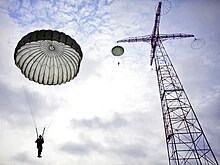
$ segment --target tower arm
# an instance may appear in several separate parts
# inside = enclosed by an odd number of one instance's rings
[[[151,35],[146,35],[144,36],[130,37],[125,39],[119,40],[118,39],[117,43],[124,42],[146,42],[150,43],[151,41]]]
[[[158,5],[156,13],[154,26],[153,29],[151,36],[151,45],[152,49],[151,50],[150,61],[150,65],[152,65],[154,57],[155,57],[155,52],[157,45],[158,40],[160,35],[159,34],[159,27],[161,12],[161,8],[162,2],[159,2]]]
[[[191,37],[194,37],[194,35],[190,34],[176,33],[178,34],[160,34],[159,37],[160,40],[163,41],[170,39],[179,39]]]
[[[154,27],[153,26],[152,36],[153,38],[157,36],[158,34],[159,36],[159,25],[160,21],[161,9],[162,2],[159,2],[156,13]]]

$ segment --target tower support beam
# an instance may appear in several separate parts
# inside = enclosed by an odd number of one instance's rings
[[[203,131],[199,122],[195,114],[192,106],[181,83],[165,49],[161,41],[158,41],[156,52],[155,60],[155,64],[158,82],[161,104],[165,131],[165,135],[168,153],[169,161],[170,165],[217,165],[218,163],[212,151]]]

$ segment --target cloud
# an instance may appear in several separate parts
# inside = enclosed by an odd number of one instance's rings
[[[118,128],[126,126],[128,122],[127,123],[126,119],[122,118],[123,117],[116,114],[111,120],[107,121],[98,117],[94,117],[90,119],[84,119],[80,120],[74,119],[71,120],[71,124],[73,128],[78,127],[78,128],[83,127],[89,129],[106,129],[104,130],[113,128],[120,129]]]
[[[146,158],[146,154],[145,147],[144,147],[140,144],[127,144],[129,145],[124,144],[122,145],[117,146],[113,145],[113,146],[115,146],[110,149],[112,153],[114,153],[116,155],[120,155],[120,157],[122,156],[127,157],[131,157],[136,159],[141,158]]]
[[[33,162],[30,158],[27,153],[23,152],[19,153],[12,158],[17,162],[28,164],[32,164]]]
[[[55,2],[49,1],[21,1],[17,2],[12,0],[11,2],[5,2],[0,5],[2,11],[6,12],[14,19],[16,23],[23,27],[23,31],[28,31],[35,29],[49,28],[58,30],[67,29],[70,24],[71,30],[69,35],[74,34],[83,35],[87,37],[98,31],[102,27],[106,25],[108,17],[107,14],[103,9],[109,6],[112,2],[105,1],[105,4],[101,1],[84,1],[80,2],[76,1],[59,1]]]
[[[61,150],[70,154],[77,157],[81,155],[86,156],[94,157],[97,155],[104,157],[110,157],[116,161],[122,163],[127,161],[133,164],[136,164],[145,162],[149,162],[153,161],[152,155],[160,155],[161,150],[157,149],[162,147],[164,151],[166,149],[161,146],[164,146],[163,133],[162,126],[162,122],[160,117],[156,117],[157,115],[151,111],[137,111],[130,113],[119,113],[115,114],[109,119],[98,117],[97,116],[89,119],[72,119],[71,121],[72,131],[76,133],[77,132],[79,137],[67,143],[61,144]],[[153,117],[155,120],[153,125],[148,123]],[[165,161],[162,157],[160,161],[158,159],[158,165]],[[156,129],[160,124],[161,130]],[[164,153],[162,156],[166,158]],[[158,113],[160,114],[160,110]]]
[[[79,143],[67,142],[60,147],[61,150],[66,152],[72,155],[72,156],[77,155],[83,156],[85,155],[89,156],[90,153],[95,152],[100,152],[101,146],[95,143],[90,141],[91,142]]]
[[[96,163],[98,161],[97,157],[98,158],[102,159],[106,164],[121,164],[128,163],[136,165],[140,164],[155,162],[162,165],[167,160],[163,158],[166,156],[160,153],[160,149],[158,149],[158,146],[154,148],[148,146],[149,143],[146,143],[146,141],[142,140],[134,142],[130,142],[122,137],[118,137],[118,140],[108,141],[103,142],[99,142],[92,140],[91,140],[88,136],[86,141],[83,137],[82,142],[68,142],[61,145],[60,149],[64,152],[68,153],[72,157],[76,159],[77,158],[83,158],[91,160],[96,159]],[[157,155],[161,156],[160,159],[156,160],[151,156],[159,156]],[[111,136],[110,133],[109,136]],[[110,159],[111,161],[108,160]]]
[[[98,154],[99,155],[111,155],[118,159],[124,159],[130,157],[132,157],[132,159],[137,159],[146,157],[146,148],[141,145],[140,143],[128,144],[122,140],[121,143],[107,145],[103,143],[99,143],[89,140],[83,140],[85,141],[79,143],[73,142],[67,142],[61,145],[60,149],[63,151],[68,153],[74,157],[75,156],[90,156]]]
[[[6,120],[10,123],[15,125],[14,126],[18,127],[18,122],[19,124],[19,128],[22,124],[22,126],[27,126],[27,124],[30,120],[24,116],[29,116],[29,113],[25,105],[25,98],[23,94],[22,96],[22,91],[21,89],[10,86],[1,81],[0,82],[0,88],[1,92],[0,99],[0,108],[1,110],[0,117],[2,120]]]
[[[211,93],[206,93],[202,99],[203,101],[200,102],[199,106],[197,106],[197,107],[199,111],[195,111],[198,113],[199,122],[200,121],[207,138],[213,150],[215,151],[216,157],[220,157],[220,153],[217,146],[213,144],[220,144],[220,138],[219,140],[220,134],[220,122],[219,118],[220,114],[220,101],[219,103],[220,97],[220,88],[219,86],[215,88],[215,92],[211,91],[209,92]],[[215,129],[210,129],[210,128],[214,128]]]

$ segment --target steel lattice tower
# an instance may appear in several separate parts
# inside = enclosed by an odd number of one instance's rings
[[[117,43],[122,42],[145,42],[150,43],[152,48],[151,53],[150,65],[152,65],[153,61],[155,62],[155,66],[156,70],[159,89],[162,110],[166,141],[169,161],[169,165],[218,165],[218,163],[203,131],[201,126],[183,87],[178,76],[162,43],[164,41],[170,39],[177,39],[190,37],[194,37],[194,35],[188,34],[159,34],[159,28],[160,18],[162,10],[162,4],[166,1],[158,2],[153,30],[151,35],[148,35],[136,37],[132,37],[125,39],[117,41]]]

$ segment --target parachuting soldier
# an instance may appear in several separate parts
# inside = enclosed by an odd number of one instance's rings
[[[76,77],[79,71],[80,65],[83,55],[80,47],[74,39],[62,32],[59,32],[55,30],[36,30],[38,31],[31,32],[24,36],[18,43],[15,49],[14,56],[15,65],[21,70],[22,74],[31,81],[48,86],[65,84],[65,83],[70,81]],[[37,113],[32,111],[36,108],[30,108],[37,135],[37,140],[34,142],[37,143],[38,153],[38,157],[41,157],[41,153],[43,148],[42,145],[44,143],[43,134],[38,137],[37,126],[36,122],[33,115]],[[29,100],[28,96],[25,97]],[[30,103],[28,100],[28,104]]]
[[[44,140],[42,136],[40,134],[39,136],[35,142],[36,144],[37,142],[38,156],[36,156],[40,158],[41,156],[42,158],[41,153],[43,148],[42,145],[44,142]]]

